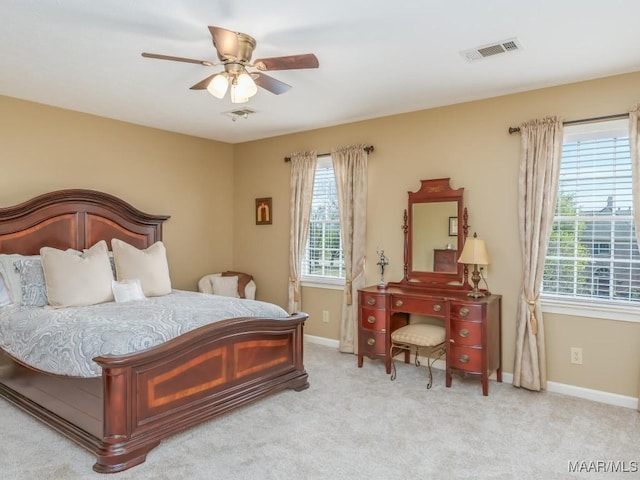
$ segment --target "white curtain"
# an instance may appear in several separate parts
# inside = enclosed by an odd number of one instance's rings
[[[301,264],[308,236],[315,174],[317,159],[317,152],[307,152],[295,153],[291,155],[290,196],[290,247],[289,270],[288,309],[290,313],[299,312],[301,308],[301,290],[300,286]]]
[[[556,117],[527,122],[521,125],[521,154],[519,176],[519,228],[523,275],[516,322],[516,350],[513,381],[514,386],[537,391],[546,389],[546,361],[544,325],[539,298],[548,243],[552,228],[557,196],[562,144],[563,128],[562,122]]]
[[[358,317],[357,290],[365,286],[364,266],[365,262],[365,248],[367,193],[367,155],[364,145],[355,145],[332,150],[331,155],[335,173],[340,216],[340,226],[342,238],[346,277],[342,311],[339,347],[340,352],[357,353],[357,341]]]

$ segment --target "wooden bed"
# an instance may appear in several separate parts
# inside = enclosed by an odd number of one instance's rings
[[[102,378],[72,378],[43,373],[20,364],[0,350],[0,395],[98,456],[92,469],[103,474],[122,471],[145,461],[147,453],[165,437],[283,389],[303,390],[308,387],[308,377],[303,364],[303,325],[308,315],[300,313],[284,319],[233,318],[201,327],[159,346],[137,353],[124,356],[104,356],[93,359],[102,367]],[[95,191],[74,189],[48,193],[16,206],[0,209],[0,253],[37,254],[42,246],[81,250],[90,247],[100,240],[120,239],[142,249],[161,239],[163,222],[170,217],[145,214],[116,197]]]

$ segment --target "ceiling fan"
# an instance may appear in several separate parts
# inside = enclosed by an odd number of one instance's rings
[[[192,90],[207,90],[217,98],[223,98],[230,86],[230,95],[232,103],[244,103],[257,93],[257,85],[277,95],[284,93],[289,90],[291,86],[261,72],[265,71],[315,68],[319,67],[318,58],[313,54],[304,54],[257,59],[251,64],[252,53],[256,46],[256,39],[244,33],[231,31],[220,27],[208,26],[220,63],[215,63],[210,61],[143,52],[142,57],[199,64],[208,67],[220,65],[224,65],[224,71],[213,74],[192,86]],[[246,68],[256,68],[258,72],[248,72]]]

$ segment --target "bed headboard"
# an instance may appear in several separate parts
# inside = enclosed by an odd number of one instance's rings
[[[15,253],[25,255],[38,255],[41,247],[46,246],[62,249],[72,248],[80,251],[90,247],[100,240],[105,240],[109,246],[111,238],[118,238],[138,248],[145,248],[162,238],[162,225],[170,216],[152,215],[141,212],[124,201],[112,195],[92,190],[76,189],[67,189],[44,194],[12,207],[0,208],[0,253]]]

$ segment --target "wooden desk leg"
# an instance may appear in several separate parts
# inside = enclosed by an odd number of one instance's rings
[[[485,372],[482,376],[482,388],[483,396],[488,396],[488,376]]]
[[[502,381],[502,370],[500,365],[496,371],[496,373],[497,381],[501,383]]]
[[[358,368],[362,368],[363,364],[363,356],[362,354],[358,354],[357,357]]]
[[[452,375],[450,369],[447,368],[446,371],[446,387],[451,387],[452,379]]]

